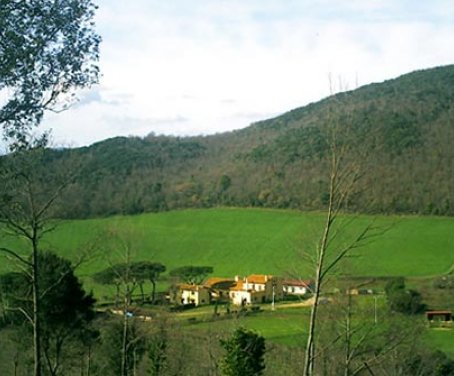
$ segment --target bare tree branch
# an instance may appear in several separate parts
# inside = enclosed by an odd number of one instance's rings
[[[3,252],[11,256],[15,259],[21,262],[21,263],[31,267],[32,265],[33,264],[21,256],[17,253],[8,248],[4,247],[0,247],[0,252]]]

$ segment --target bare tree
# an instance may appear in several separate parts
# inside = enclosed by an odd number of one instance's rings
[[[30,280],[32,307],[31,312],[20,307],[14,307],[22,313],[33,329],[34,369],[35,376],[42,373],[41,324],[41,303],[44,297],[65,278],[66,274],[62,275],[50,285],[42,289],[39,282],[40,260],[39,256],[43,250],[43,238],[57,227],[58,221],[55,217],[54,207],[57,200],[68,185],[72,183],[75,177],[74,169],[66,165],[64,160],[54,165],[54,169],[50,171],[42,167],[50,152],[38,142],[35,147],[24,150],[19,150],[0,159],[0,253],[12,262]],[[89,246],[76,261],[72,270],[80,265],[91,251]]]
[[[310,316],[308,337],[305,351],[304,376],[310,376],[314,374],[314,367],[317,354],[316,349],[317,321],[320,298],[324,284],[328,278],[343,259],[374,236],[378,235],[384,230],[375,226],[373,221],[358,230],[353,229],[352,224],[356,217],[352,215],[342,215],[348,212],[351,201],[356,194],[360,193],[363,188],[360,183],[367,166],[368,151],[365,147],[365,140],[358,138],[358,134],[348,122],[349,116],[349,110],[344,108],[345,114],[328,114],[327,121],[322,129],[325,133],[326,145],[325,160],[328,177],[328,202],[322,232],[312,259],[314,266],[314,274],[313,303]],[[338,97],[330,98],[337,106],[342,105]]]
[[[0,6],[0,95],[2,99],[0,106],[0,125],[4,138],[13,154],[1,160],[0,217],[2,234],[25,240],[29,249],[25,250],[19,245],[9,246],[7,241],[0,244],[0,251],[17,262],[32,281],[33,313],[22,312],[33,327],[34,357],[34,376],[40,376],[42,372],[39,313],[41,296],[46,291],[41,291],[38,280],[40,243],[44,235],[53,229],[49,214],[56,199],[69,182],[58,184],[49,189],[46,180],[51,177],[41,169],[41,177],[32,169],[38,165],[31,162],[36,157],[42,158],[47,139],[46,134],[36,144],[29,135],[32,128],[40,123],[46,110],[57,111],[65,109],[73,97],[73,89],[88,87],[98,81],[98,46],[101,38],[94,32],[93,18],[96,7],[90,0],[78,1],[59,1],[40,0],[33,2],[3,1]]]
[[[384,364],[390,363],[390,358],[396,352],[402,354],[404,350],[416,342],[421,331],[420,327],[407,318],[396,316],[390,317],[387,307],[382,305],[378,308],[380,320],[375,320],[375,304],[363,304],[368,301],[372,303],[371,296],[355,296],[349,293],[355,289],[347,290],[347,294],[340,293],[333,297],[332,304],[325,306],[320,313],[321,320],[324,324],[319,329],[319,355],[316,362],[319,373],[352,376],[363,374],[371,374],[376,375],[381,374],[381,369]]]
[[[139,279],[134,268],[135,264],[132,259],[134,252],[135,242],[138,235],[126,229],[110,228],[106,235],[106,252],[114,254],[116,258],[122,261],[118,263],[114,263],[110,260],[111,266],[97,274],[102,276],[106,282],[113,283],[117,286],[117,296],[116,300],[121,300],[122,329],[120,356],[120,375],[125,376],[130,375],[131,370],[134,375],[138,363],[136,346],[145,340],[139,332],[136,333],[137,326],[130,322],[135,319],[131,310],[133,293],[141,282],[142,275]]]
[[[1,189],[2,197],[2,204],[0,208],[0,222],[4,225],[1,227],[3,238],[10,237],[21,239],[25,239],[28,245],[27,250],[14,246],[1,245],[0,250],[9,258],[15,261],[31,280],[33,305],[33,311],[31,315],[25,311],[19,308],[31,324],[33,328],[33,341],[35,365],[34,375],[39,376],[41,372],[41,349],[40,328],[41,324],[39,312],[42,292],[40,288],[38,279],[40,242],[43,236],[55,227],[48,215],[53,204],[67,183],[62,183],[50,194],[45,187],[44,181],[47,177],[39,174],[35,163],[43,158],[44,149],[39,147],[28,151],[20,151],[2,159],[1,165],[2,185]]]

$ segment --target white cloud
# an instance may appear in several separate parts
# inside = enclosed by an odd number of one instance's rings
[[[116,135],[145,135],[151,132],[186,135],[213,133],[247,126],[252,122],[290,110],[329,95],[328,75],[342,78],[344,88],[387,79],[413,70],[454,62],[454,51],[451,47],[454,34],[453,18],[454,8],[448,1],[431,1],[429,6],[411,1],[376,0],[372,1],[305,1],[253,0],[246,2],[238,0],[201,0],[196,2],[148,0],[123,1],[117,0],[101,0],[97,23],[104,40],[101,51],[102,84],[90,94],[84,93],[78,105],[66,113],[46,118],[46,125],[53,127],[56,140],[72,141],[80,145]]]

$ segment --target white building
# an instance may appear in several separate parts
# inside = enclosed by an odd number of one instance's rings
[[[282,283],[284,295],[304,295],[312,292],[313,286],[313,281],[311,280],[284,280]]]
[[[241,279],[239,276],[235,277],[236,285],[230,288],[229,295],[232,303],[236,305],[247,305],[259,303],[269,302],[273,300],[273,296],[275,301],[283,298],[283,289],[281,280],[279,278],[268,275],[251,275]]]

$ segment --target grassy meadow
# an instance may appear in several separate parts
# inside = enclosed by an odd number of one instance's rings
[[[229,319],[210,322],[202,322],[193,324],[188,328],[192,331],[221,333],[224,332],[232,332],[239,327],[246,327],[257,332],[267,340],[273,343],[282,344],[290,346],[304,347],[307,337],[308,324],[310,312],[310,308],[279,308],[279,305],[276,311],[267,310],[254,315],[247,316],[236,319]]]
[[[148,260],[160,262],[166,265],[168,270],[183,265],[209,265],[214,267],[214,275],[226,277],[256,273],[265,273],[283,275],[292,271],[304,277],[310,276],[311,266],[302,253],[313,251],[322,228],[324,216],[320,213],[275,210],[218,208],[206,210],[185,210],[133,216],[123,216],[100,219],[79,220],[63,222],[43,240],[42,245],[74,261],[82,253],[91,248],[95,249],[89,260],[80,267],[78,274],[84,278],[124,258],[123,247],[115,245],[115,237],[106,232],[110,230],[128,240],[133,261]],[[355,257],[342,266],[340,273],[359,276],[397,276],[418,277],[444,274],[454,266],[454,219],[445,217],[412,217],[382,216],[376,217],[361,216],[342,218],[347,225],[338,243],[346,241],[370,222],[386,231],[355,250]],[[0,272],[7,271],[10,267],[5,259],[0,265]]]

